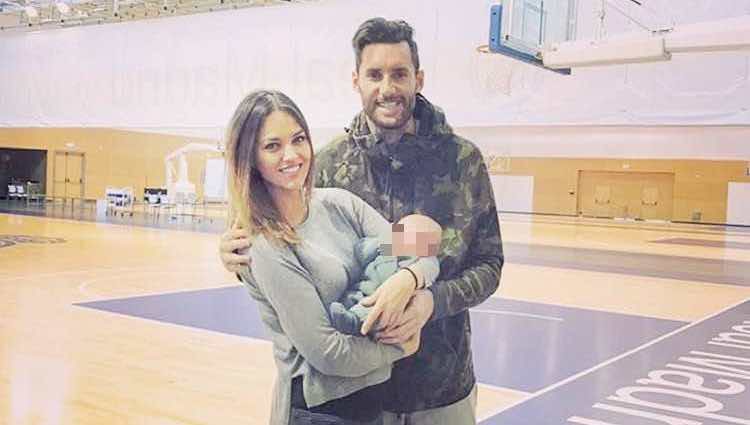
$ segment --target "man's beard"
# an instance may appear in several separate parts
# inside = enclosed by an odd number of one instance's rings
[[[373,102],[370,107],[365,109],[365,112],[370,122],[376,126],[379,132],[394,132],[405,131],[414,111],[415,99],[408,99],[404,97],[397,98],[402,104],[404,109],[401,116],[399,118],[395,123],[383,122],[378,116],[377,110],[380,108],[377,104],[382,102]],[[387,102],[389,100],[384,100],[383,102]]]

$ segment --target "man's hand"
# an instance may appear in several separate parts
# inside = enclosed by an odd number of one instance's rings
[[[247,231],[238,227],[234,226],[222,234],[219,248],[221,261],[226,269],[233,273],[238,273],[246,267],[250,266],[250,260],[246,250],[252,245],[247,236]]]
[[[415,336],[420,334],[421,330],[425,325],[431,316],[434,308],[434,301],[432,292],[428,290],[419,290],[414,295],[401,316],[399,321],[393,326],[389,327],[377,332],[374,336],[377,341],[387,344],[402,344]]]
[[[373,294],[367,297],[363,298],[360,302],[363,306],[372,308],[362,326],[361,333],[364,335],[368,334],[375,324],[378,323],[378,328],[383,329],[398,323],[398,320],[404,311],[415,290],[416,286],[414,275],[410,272],[406,270],[400,270],[387,279]]]
[[[404,351],[406,356],[410,356],[414,354],[418,351],[420,344],[421,340],[421,336],[419,332],[418,332],[408,340],[401,344],[400,343],[401,347]]]

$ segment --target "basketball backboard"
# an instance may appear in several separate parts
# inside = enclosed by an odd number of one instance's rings
[[[750,50],[750,15],[746,14],[717,20],[676,25],[669,17],[669,8],[665,6],[661,11],[653,8],[650,1],[642,0],[530,0],[496,0],[490,11],[490,32],[488,48],[480,47],[479,51],[497,53],[559,73],[570,74],[572,68],[632,64],[669,61],[673,54],[704,52],[745,51]],[[578,14],[584,18],[588,16],[597,20],[595,33],[583,38],[576,36]],[[580,28],[589,28],[588,22],[583,22]],[[610,26],[621,30],[609,33]],[[618,22],[627,24],[618,26]]]
[[[503,54],[525,62],[540,66],[544,66],[541,60],[541,53],[545,45],[573,40],[575,36],[577,9],[577,0],[502,0],[492,6],[490,13],[491,18],[489,48],[491,52]],[[554,71],[569,74],[570,69],[557,69]]]

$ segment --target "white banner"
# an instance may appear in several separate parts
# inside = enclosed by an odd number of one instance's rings
[[[573,76],[563,76],[500,56],[477,53],[476,47],[487,43],[490,1],[416,0],[331,0],[149,20],[24,33],[0,33],[0,61],[4,73],[0,83],[0,126],[74,126],[137,129],[159,132],[198,133],[217,138],[235,106],[246,92],[259,87],[280,88],[298,101],[314,128],[344,127],[361,105],[350,81],[354,61],[350,41],[357,26],[367,17],[404,18],[414,26],[426,79],[424,94],[445,109],[452,124],[457,127],[517,124],[612,125],[750,125],[750,94],[747,52],[675,55],[671,62],[574,70]],[[750,13],[749,0],[650,0],[648,5],[682,24]],[[579,0],[578,38],[591,37],[596,31],[595,0]],[[640,30],[627,20],[612,19],[609,33]]]

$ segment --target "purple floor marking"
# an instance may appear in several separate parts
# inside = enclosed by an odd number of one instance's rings
[[[651,241],[651,243],[670,244],[692,246],[723,248],[746,250],[750,250],[750,243],[746,242],[721,241],[713,240],[695,239],[689,238],[668,238]]]
[[[631,425],[666,423],[687,425],[689,424],[750,423],[750,386],[746,385],[750,377],[750,299],[715,316],[696,323],[572,379],[544,391],[481,422],[481,425],[515,425],[604,424]],[[657,370],[670,372],[655,372],[672,384],[641,381]],[[672,417],[672,421],[654,419],[654,414]],[[710,389],[725,390],[725,394],[710,393]],[[711,403],[712,407],[703,409],[704,403]],[[599,346],[589,345],[589,349],[596,350]],[[634,398],[627,400],[627,392]],[[709,344],[720,341],[723,345]],[[721,342],[721,338],[734,340]],[[569,420],[574,416],[582,419]]]
[[[472,345],[476,371],[480,382],[527,392],[534,392],[631,349],[682,326],[684,322],[672,321],[629,315],[496,298],[491,298],[473,311],[472,316],[473,341]]]
[[[730,260],[687,257],[634,253],[610,250],[603,250],[503,242],[506,261],[512,263],[631,275],[705,282],[743,286],[750,286],[750,262]]]
[[[692,226],[692,228],[671,227],[667,224],[650,224],[646,221],[631,222],[629,225],[623,224],[618,225],[616,220],[609,219],[591,219],[588,221],[568,221],[548,220],[542,219],[525,222],[529,223],[550,224],[554,225],[567,226],[595,227],[600,228],[632,230],[639,230],[656,231],[666,233],[695,234],[715,234],[730,235],[734,233],[745,237],[750,231],[750,226],[740,225],[734,225],[712,224],[688,222],[676,221],[675,224],[682,224]],[[530,217],[544,217],[544,214],[515,213],[507,211],[500,211],[502,227],[502,214],[518,214]],[[523,223],[524,221],[506,220],[510,222],[519,222]],[[597,220],[600,222],[592,221]]]
[[[473,311],[472,318],[474,357],[479,382],[529,392],[536,391],[677,328],[684,323],[679,322],[511,300],[491,298]],[[255,304],[243,286],[231,287],[82,303],[76,305],[117,313],[251,338],[267,338]]]
[[[242,285],[229,287],[134,297],[114,299],[74,304],[79,306],[185,326],[234,335],[262,339],[266,339],[265,329],[260,320],[256,304]]]

